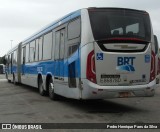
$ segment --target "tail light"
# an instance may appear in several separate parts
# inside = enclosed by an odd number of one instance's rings
[[[96,77],[95,64],[95,59],[94,50],[92,51],[88,54],[87,62],[87,66],[86,75],[87,79],[94,83],[96,83]]]
[[[152,50],[151,60],[151,64],[150,77],[150,82],[154,80],[155,78],[155,54]]]

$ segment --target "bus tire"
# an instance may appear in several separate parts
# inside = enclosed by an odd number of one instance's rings
[[[44,97],[45,93],[43,82],[41,77],[38,82],[38,85],[39,93],[42,97],[43,95]]]
[[[58,100],[58,95],[54,93],[54,89],[53,80],[51,78],[49,81],[49,95],[50,99],[55,101]]]

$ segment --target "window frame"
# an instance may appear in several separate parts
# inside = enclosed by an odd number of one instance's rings
[[[82,28],[81,17],[82,16],[79,16],[69,21],[67,25],[67,46],[65,47],[67,47],[65,56],[67,57],[65,58],[68,58],[77,51],[77,50],[81,42],[81,38],[82,34],[81,36],[82,31],[81,26]],[[72,22],[78,20],[79,19],[80,24],[79,22],[80,26],[80,32],[79,36],[72,39],[68,39],[68,25]],[[77,46],[77,47],[76,51],[75,49],[74,52],[71,53],[69,52],[70,50],[73,51],[73,46],[74,47]]]
[[[80,16],[77,17],[68,22],[67,27],[66,34],[67,32],[67,37],[68,41],[71,40],[73,40],[77,38],[81,37],[81,18]],[[68,28],[69,30],[69,25],[73,22],[77,20],[79,20],[80,21],[79,25],[80,23],[80,29],[79,36],[77,36],[73,38],[69,38],[69,32]]]
[[[46,33],[41,36],[43,36],[42,45],[42,60],[51,60],[52,58],[52,54],[53,50],[52,52],[53,44],[53,33],[51,29],[50,31],[49,31]],[[50,58],[48,58],[44,59],[44,39],[45,35],[49,34],[50,32],[51,34],[52,39],[51,37],[52,41],[51,39],[51,49]]]
[[[34,62],[35,60],[35,52],[36,44],[35,39],[33,40],[29,43],[29,54],[30,62]],[[32,58],[33,56],[33,60],[31,60],[31,49],[30,51],[32,44],[33,41],[34,43],[34,50]]]
[[[37,37],[35,40],[35,62],[39,61],[39,39]]]
[[[25,63],[30,63],[30,43],[28,43],[24,46],[26,47],[25,59]],[[27,52],[27,47],[28,49],[28,55]]]
[[[37,38],[38,40],[38,48],[39,46],[38,51],[39,54],[38,59],[39,57],[38,61],[43,61],[43,35],[42,35]],[[42,41],[41,45],[42,45],[41,58],[40,57],[40,51],[39,53],[40,49],[40,38],[42,38],[41,43]]]

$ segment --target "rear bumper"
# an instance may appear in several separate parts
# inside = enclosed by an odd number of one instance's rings
[[[125,86],[101,86],[93,83],[85,79],[83,80],[84,84],[82,92],[82,99],[99,99],[114,98],[123,97],[122,95],[121,97],[121,93],[128,93],[128,97],[149,97],[154,96],[155,92],[155,88],[157,87],[156,82],[156,80],[154,80],[148,84],[144,85]],[[123,96],[125,97],[127,96]]]

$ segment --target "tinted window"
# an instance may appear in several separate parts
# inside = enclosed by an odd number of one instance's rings
[[[51,59],[52,43],[52,32],[49,33],[45,35],[44,34],[43,48],[43,60],[50,59]]]
[[[148,41],[150,41],[151,37],[151,30],[149,16],[148,14],[144,12],[128,10],[120,9],[97,9],[93,10],[89,10],[89,13],[91,24],[92,29],[95,40],[100,40],[112,38],[117,37],[129,37],[141,39]]]
[[[39,39],[39,60],[42,60],[42,51],[43,47],[42,38],[41,36]]]
[[[36,39],[36,44],[35,57],[35,61],[38,61],[38,57],[39,55],[38,51],[39,47],[38,48],[39,44],[38,46],[39,42],[38,41],[40,40]]]
[[[64,52],[65,44],[65,29],[62,29],[60,33],[60,59],[63,59],[64,58],[64,54],[65,50]]]
[[[30,62],[33,62],[35,59],[35,41],[32,41],[30,44]]]
[[[29,44],[27,44],[26,47],[26,62],[30,62],[29,59],[30,61],[29,54]]]
[[[59,59],[59,53],[60,39],[60,31],[57,31],[55,35],[55,59]]]
[[[77,44],[69,46],[68,56],[72,55],[78,48],[78,46],[80,45]]]
[[[80,18],[77,19],[69,23],[68,28],[68,39],[72,39],[76,38],[80,36],[80,30],[81,32],[80,27]]]

